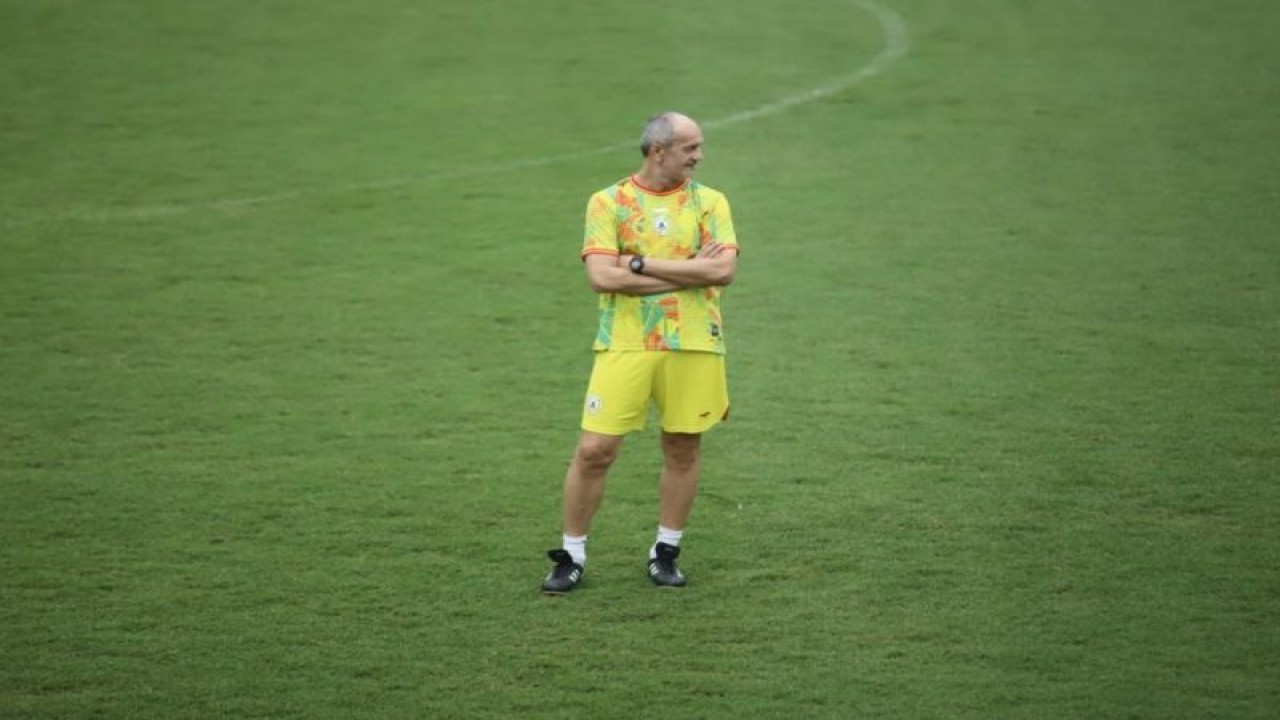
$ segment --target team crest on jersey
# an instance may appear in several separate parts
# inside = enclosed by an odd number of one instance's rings
[[[586,402],[586,412],[591,415],[596,415],[600,412],[603,402],[602,398],[598,395],[588,395]]]
[[[664,212],[656,215],[653,226],[656,233],[660,236],[666,236],[670,230],[670,221]]]

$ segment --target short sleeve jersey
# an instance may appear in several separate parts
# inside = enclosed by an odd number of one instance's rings
[[[687,259],[695,257],[705,242],[715,240],[734,249],[738,247],[728,202],[723,194],[692,180],[670,191],[658,192],[645,188],[632,176],[592,195],[587,209],[582,257],[594,254],[631,255],[670,259]],[[703,287],[644,296],[609,293],[599,294],[598,327],[593,346],[594,350],[645,351],[680,350],[725,353],[721,308],[721,287]]]

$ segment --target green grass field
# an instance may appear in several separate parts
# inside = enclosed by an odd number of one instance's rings
[[[172,3],[155,0],[0,1],[0,718],[1271,718],[1280,715],[1280,49],[1280,6],[1269,0],[950,0],[709,0],[699,3],[540,0]],[[707,438],[703,488],[685,542],[686,590],[657,591],[642,572],[656,517],[656,431],[630,439],[594,528],[587,584],[563,599],[538,594],[547,549],[559,542],[559,488],[576,433],[595,307],[577,258],[586,197],[636,168],[642,120],[670,107],[705,121],[708,144],[701,179],[729,194],[745,255],[726,297],[733,420]]]

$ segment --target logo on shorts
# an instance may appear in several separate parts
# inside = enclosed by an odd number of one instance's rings
[[[603,405],[603,401],[601,397],[597,395],[588,395],[586,402],[586,412],[591,415],[598,415]]]

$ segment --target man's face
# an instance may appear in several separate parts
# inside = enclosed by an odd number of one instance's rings
[[[659,165],[665,177],[675,181],[682,181],[691,178],[694,170],[703,157],[702,149],[703,141],[702,133],[696,124],[688,123],[678,127],[670,145],[659,149]]]

